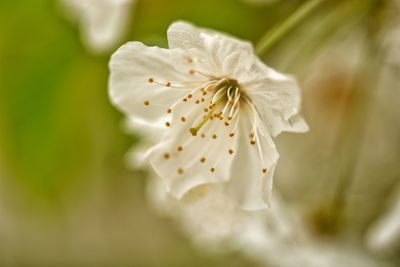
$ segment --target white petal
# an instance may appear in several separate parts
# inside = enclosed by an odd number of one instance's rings
[[[167,190],[176,197],[180,198],[188,191],[194,187],[202,184],[223,182],[229,180],[230,176],[230,167],[234,155],[229,153],[229,149],[234,148],[234,139],[229,137],[229,133],[232,131],[233,125],[226,126],[223,121],[216,119],[210,120],[201,128],[196,136],[192,136],[189,129],[198,124],[199,121],[206,113],[202,110],[209,105],[210,98],[206,100],[203,104],[194,104],[195,99],[201,96],[199,91],[198,95],[194,94],[192,99],[188,102],[177,105],[173,111],[173,118],[171,126],[166,132],[161,142],[154,147],[149,153],[149,160],[158,175],[164,179],[167,186]],[[168,154],[168,159],[164,158],[166,153]],[[181,146],[181,151],[176,150]],[[182,123],[182,117],[186,119]],[[216,138],[212,138],[214,134]]]
[[[288,119],[288,124],[286,124],[287,128],[283,128],[282,131],[300,133],[304,133],[308,131],[309,131],[309,127],[307,123],[305,122],[304,118],[300,115],[296,115]]]
[[[205,49],[203,41],[201,35],[204,31],[195,27],[189,23],[183,22],[175,22],[170,25],[167,32],[168,38],[168,45],[171,49],[175,48],[179,48],[186,49],[196,48],[200,50],[204,50]]]
[[[139,134],[140,135],[148,141],[155,143],[156,142],[160,141],[165,129],[165,122],[170,117],[166,116],[161,118],[161,120],[154,123],[151,123],[147,121],[137,118],[128,118],[124,121],[123,128],[125,132],[130,134],[131,133]]]
[[[110,70],[109,91],[112,102],[116,105],[130,117],[156,123],[165,117],[167,108],[180,99],[199,83],[203,83],[199,77],[189,74],[190,66],[184,53],[178,49],[169,50],[156,47],[148,47],[138,42],[132,42],[124,45],[112,56],[110,63]]]
[[[271,138],[267,133],[259,133],[256,145],[251,145],[249,134],[252,130],[252,125],[250,120],[245,112],[241,112],[238,135],[237,155],[232,165],[231,175],[231,180],[228,185],[231,193],[235,195],[243,209],[252,210],[262,209],[269,207],[270,203],[273,179],[275,168],[279,155]]]
[[[227,76],[231,78],[237,77],[239,73],[247,72],[251,65],[253,57],[253,47],[249,42],[243,41],[225,34],[210,30],[196,27],[186,22],[175,22],[168,28],[168,42],[170,48],[195,49],[204,53],[204,60],[209,61],[209,65],[215,71],[214,75],[219,76]]]
[[[294,132],[304,132],[308,130],[308,126],[300,116],[296,116],[300,109],[300,105],[301,99],[298,85],[295,79],[289,76],[282,74],[271,69],[259,62],[256,68],[259,76],[250,81],[243,83],[242,86],[246,89],[246,93],[256,108],[262,121],[263,121],[272,136],[276,136],[283,131]]]

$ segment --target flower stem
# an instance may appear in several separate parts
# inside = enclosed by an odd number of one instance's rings
[[[300,22],[305,18],[323,2],[326,0],[310,0],[305,2],[290,16],[281,24],[273,28],[265,34],[257,44],[255,49],[257,54],[261,56],[278,42],[282,37],[296,26]]]

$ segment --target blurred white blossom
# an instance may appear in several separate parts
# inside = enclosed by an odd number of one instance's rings
[[[370,249],[380,254],[390,254],[399,251],[400,247],[400,190],[397,190],[393,195],[389,206],[376,220],[370,227],[367,233],[367,244]]]
[[[78,24],[80,29],[83,43],[89,50],[95,53],[100,53],[107,52],[114,48],[123,37],[126,32],[128,25],[132,15],[134,2],[137,0],[61,0],[61,6],[70,17],[73,20]]]
[[[112,57],[110,63],[110,95],[112,102],[132,119],[142,121],[146,124],[163,125],[162,138],[148,152],[146,156],[157,174],[162,177],[167,191],[178,199],[197,186],[205,184],[224,184],[224,190],[244,209],[258,209],[268,207],[271,195],[272,179],[278,156],[272,137],[284,131],[303,132],[308,130],[308,126],[298,114],[300,107],[300,93],[296,82],[292,77],[281,74],[263,64],[254,54],[252,46],[248,43],[223,34],[204,29],[197,28],[187,23],[178,22],[171,25],[168,30],[169,49],[154,47],[148,47],[138,42],[131,42],[121,47]]]

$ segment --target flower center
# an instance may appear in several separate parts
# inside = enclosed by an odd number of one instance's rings
[[[237,114],[239,109],[240,91],[240,87],[237,81],[233,79],[227,78],[222,78],[220,79],[212,80],[203,85],[200,90],[202,91],[203,95],[210,93],[214,96],[211,99],[209,108],[204,110],[208,112],[197,125],[189,129],[190,133],[194,136],[196,136],[198,131],[211,119],[216,118],[221,120],[226,119],[225,124],[228,126]]]

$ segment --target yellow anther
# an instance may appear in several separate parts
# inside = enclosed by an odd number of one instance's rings
[[[197,135],[197,129],[195,128],[190,128],[189,130],[192,135],[195,136]]]

